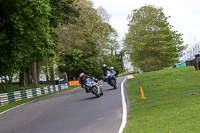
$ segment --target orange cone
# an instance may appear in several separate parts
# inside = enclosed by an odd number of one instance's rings
[[[146,96],[145,98],[144,93],[142,87],[140,85],[140,99],[146,99]]]

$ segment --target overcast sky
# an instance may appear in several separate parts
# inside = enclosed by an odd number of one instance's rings
[[[165,16],[171,16],[171,18],[169,18],[168,22],[170,22],[170,25],[174,26],[173,30],[177,30],[178,32],[183,34],[184,45],[187,44],[192,47],[195,43],[200,43],[200,0],[91,0],[94,4],[95,8],[101,6],[111,15],[110,23],[118,32],[120,38],[118,39],[120,40],[122,39],[127,31],[127,23],[128,25],[127,17],[131,12],[134,9],[138,9],[142,6],[147,5],[155,5],[155,7],[160,7],[164,8],[164,12]]]

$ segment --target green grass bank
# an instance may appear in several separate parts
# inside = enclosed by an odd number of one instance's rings
[[[131,75],[139,73],[140,72],[132,71],[130,72],[124,72],[117,75],[117,77],[123,77],[121,76]]]
[[[180,68],[177,68],[139,74],[135,74],[135,79],[129,79],[126,86],[130,104],[128,115],[127,124],[123,132],[124,133],[195,133],[200,132],[200,96],[200,71],[194,71],[194,67],[184,67]],[[142,86],[146,99],[140,99],[140,86]]]

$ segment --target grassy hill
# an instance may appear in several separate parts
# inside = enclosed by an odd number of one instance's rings
[[[200,132],[200,75],[200,71],[194,71],[194,67],[185,67],[181,68],[177,68],[139,74],[134,75],[136,79],[129,79],[126,86],[129,99],[130,105],[128,116],[128,121],[123,133],[195,133]],[[142,86],[146,99],[140,99],[140,86]]]

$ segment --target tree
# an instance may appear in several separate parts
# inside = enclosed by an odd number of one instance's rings
[[[98,73],[100,72],[100,64],[99,60],[96,59],[96,57],[92,57],[86,58],[82,55],[85,55],[83,54],[84,52],[78,49],[69,48],[69,49],[60,55],[63,57],[64,61],[63,63],[60,63],[59,67],[60,71],[65,72],[67,72],[69,78],[74,78],[78,77],[81,72],[83,72],[89,75],[97,75],[94,77],[99,77]],[[60,61],[62,61],[61,59]]]
[[[59,60],[62,60],[62,56],[61,58],[60,53],[62,50],[63,49],[59,46],[60,42],[60,41],[57,30],[58,29],[64,25],[73,24],[71,23],[76,23],[76,19],[78,18],[80,14],[79,12],[79,8],[74,8],[76,7],[76,3],[75,0],[50,0],[50,6],[52,10],[51,10],[50,14],[51,14],[49,18],[50,22],[51,32],[51,37],[56,46],[56,47],[53,52],[52,50],[49,55],[42,63],[42,70],[46,76],[47,80],[54,80],[55,74],[58,74],[59,72],[57,68],[56,70],[55,64],[59,65]]]
[[[85,57],[88,57],[97,56],[102,49],[106,44],[108,39],[109,34],[113,31],[112,30],[111,26],[107,23],[102,21],[101,17],[97,14],[97,10],[93,8],[92,7],[92,2],[91,2],[87,0],[81,0],[77,2],[77,8],[80,8],[80,16],[75,24],[63,25],[58,31],[60,36],[61,44],[64,48],[73,47],[71,48],[79,49],[83,51],[88,51],[83,53]]]
[[[74,0],[22,0],[0,0],[0,11],[2,14],[0,17],[0,76],[3,77],[11,76],[16,73],[20,72],[20,84],[23,85],[30,84],[32,80],[34,84],[38,84],[39,82],[40,64],[51,57],[51,53],[56,47],[58,43],[58,37],[54,29],[58,27],[63,24],[71,23],[75,22],[75,19],[78,15],[78,10],[73,9],[73,4]]]
[[[101,62],[104,64],[107,64],[107,66],[112,67],[110,66],[114,67],[117,73],[122,72],[123,72],[123,57],[124,55],[122,47],[121,49],[119,43],[117,40],[118,35],[116,31],[114,30],[116,29],[112,29],[112,33],[109,34],[109,39],[108,39],[106,47],[105,46],[100,55]]]
[[[149,6],[146,5],[138,9],[133,10],[131,14],[128,17],[129,23],[128,25],[129,29],[124,41],[124,43],[128,52],[129,52],[130,56],[132,62],[135,67],[139,67],[143,72],[158,70],[174,65],[178,60],[177,58],[179,53],[186,47],[182,45],[183,41],[181,37],[183,35],[175,31],[173,31],[171,26],[167,20],[171,16],[167,17],[164,15],[163,8],[157,8],[153,6],[149,5]]]
[[[74,7],[76,6],[76,4],[75,0],[50,0],[50,6],[52,9],[50,13],[51,14],[50,19],[50,23],[51,27],[56,28],[57,28],[62,25],[65,24],[69,24],[74,23],[76,22],[76,18],[78,18],[80,14],[79,13],[79,9]]]
[[[57,30],[59,34],[61,44],[60,47],[65,50],[62,51],[64,60],[66,65],[60,65],[61,71],[66,71],[71,77],[76,76],[81,72],[85,72],[85,73],[94,75],[96,77],[101,78],[101,65],[104,61],[108,61],[104,58],[110,58],[113,64],[118,61],[115,52],[117,50],[119,43],[116,41],[117,33],[111,26],[108,22],[109,16],[105,10],[101,7],[95,10],[91,1],[85,0],[79,0],[76,4],[78,10],[80,7],[80,15],[78,19],[77,17],[76,23],[72,24],[64,25]]]
[[[25,85],[25,71],[29,73],[28,78],[31,72],[27,69],[33,69],[32,73],[32,77],[35,84],[39,83],[38,82],[36,74],[37,71],[36,68],[37,65],[34,63],[41,61],[44,57],[48,55],[49,50],[55,46],[51,39],[49,22],[49,18],[51,9],[49,6],[49,0],[43,0],[40,1],[36,0],[26,0],[22,1],[18,0],[4,0],[0,2],[1,11],[3,15],[1,17],[2,23],[0,32],[3,33],[0,47],[1,47],[0,53],[1,57],[1,62],[3,62],[1,68],[8,66],[7,68],[9,69],[4,76],[8,75],[13,74],[20,71],[21,73],[21,85]]]

